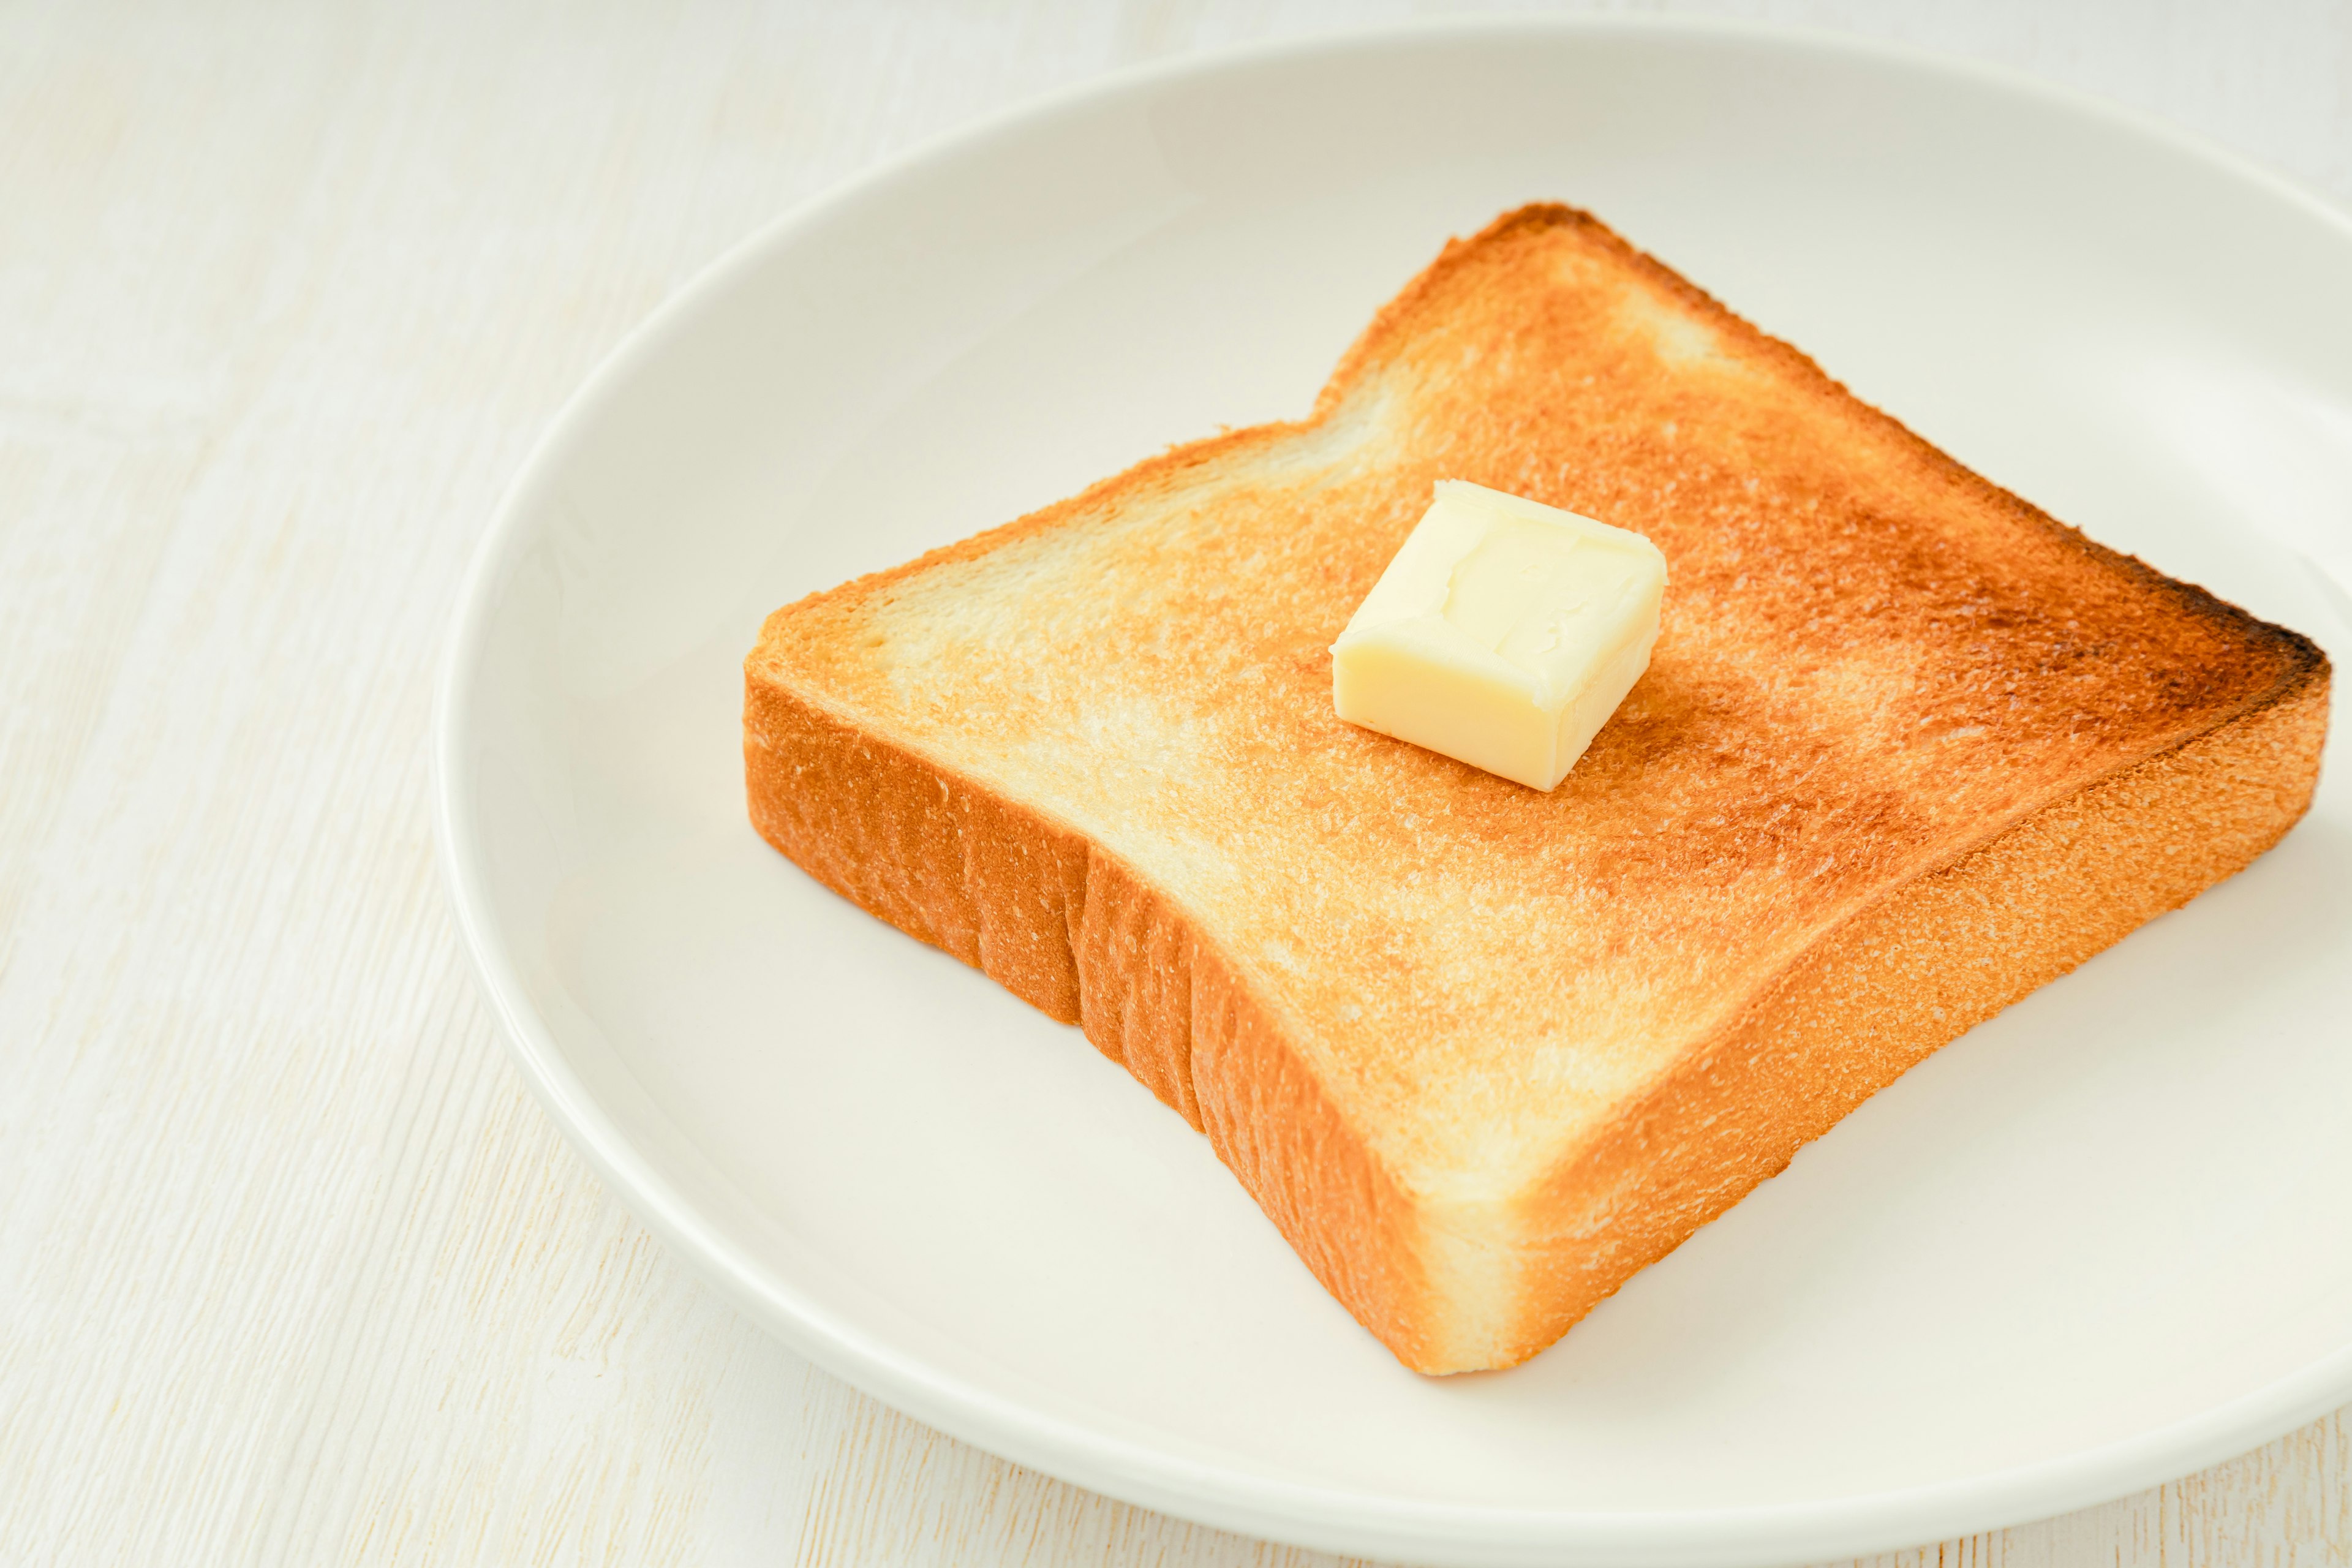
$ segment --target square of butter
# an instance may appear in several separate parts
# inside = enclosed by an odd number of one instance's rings
[[[1657,632],[1667,565],[1662,553],[1644,536],[1465,480],[1440,480],[1433,502],[1332,647],[1334,702],[1339,718],[1544,791],[1557,786],[1645,669]]]

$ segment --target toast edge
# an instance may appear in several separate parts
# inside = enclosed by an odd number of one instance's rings
[[[2299,656],[2269,695],[2202,733],[2036,810],[1992,839],[1829,930],[1720,1033],[1693,1047],[1593,1143],[1563,1158],[1533,1193],[1520,1217],[1530,1259],[1516,1332],[1486,1365],[1515,1365],[1556,1341],[1602,1300],[1734,1205],[1875,1092],[1969,1029],[2247,866],[2284,837],[2312,805],[2328,725],[2332,679],[2326,657],[2305,638],[2287,633]]]
[[[1122,863],[1076,833],[972,780],[835,716],[783,686],[747,671],[744,742],[749,816],[761,837],[827,887],[890,924],[980,970],[1058,1021],[1080,1025],[1089,1040],[1200,1131],[1324,1287],[1407,1365],[1428,1369],[1447,1355],[1429,1336],[1444,1325],[1422,1253],[1421,1214],[1321,1089],[1273,1012],[1241,982],[1236,968],[1172,904]]]
[[[750,816],[761,836],[837,894],[982,972],[1087,1037],[1200,1131],[1323,1285],[1407,1366],[1428,1374],[1507,1368],[1543,1350],[1630,1279],[1719,1215],[1876,1091],[1969,1029],[2253,861],[2309,809],[2328,721],[2330,669],[2315,648],[2273,697],[2189,741],[2038,810],[2000,836],[1829,931],[1721,1033],[1693,1048],[1596,1142],[1569,1155],[1534,1189],[1517,1217],[1527,1246],[1512,1304],[1451,1300],[1445,1238],[1323,1095],[1269,1009],[1173,903],[1078,834],[756,676],[747,679],[745,752]]]

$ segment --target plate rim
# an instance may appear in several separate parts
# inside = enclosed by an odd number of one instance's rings
[[[494,916],[478,837],[465,809],[474,778],[464,746],[496,588],[524,539],[524,522],[582,425],[715,295],[845,205],[935,160],[1158,85],[1286,59],[1432,41],[1606,36],[1741,40],[1857,60],[1873,68],[1937,75],[2030,100],[2154,143],[2296,209],[2352,244],[2352,214],[2291,177],[2155,115],[1994,62],[1832,29],[1717,16],[1591,16],[1426,18],[1251,42],[1097,73],[922,138],[800,201],[731,244],[623,336],[550,417],[496,506],[460,582],[436,678],[430,742],[434,824],[441,879],[468,960],[517,1067],[552,1121],[608,1188],[693,1271],[794,1352],[895,1408],[979,1448],[1091,1490],[1216,1528],[1324,1551],[1483,1563],[1590,1559],[1707,1566],[1853,1556],[2052,1517],[2198,1471],[2257,1447],[2352,1400],[2352,1344],[2198,1415],[2057,1458],[1909,1488],[1798,1503],[1602,1512],[1430,1502],[1277,1479],[1177,1454],[1067,1416],[1048,1415],[929,1365],[750,1267],[604,1112],[536,1009]]]

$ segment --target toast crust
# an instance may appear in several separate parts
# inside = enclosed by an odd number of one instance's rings
[[[751,821],[768,841],[860,906],[984,971],[1088,1037],[1202,1131],[1325,1285],[1409,1365],[1431,1373],[1508,1365],[1534,1352],[1902,1071],[1969,1026],[2252,859],[2308,807],[2327,716],[2328,665],[2315,646],[2093,542],[1968,471],[1580,212],[1540,205],[1457,242],[1372,321],[1304,422],[1260,426],[1176,448],[1038,513],[776,612],[746,665],[745,756]],[[1754,922],[1779,934],[1688,1006],[1655,1000],[1672,1048],[1623,1058],[1592,1115],[1466,1157],[1456,1123],[1400,1133],[1397,1107],[1450,1071],[1472,1112],[1507,1121],[1511,1062],[1391,1062],[1334,1023],[1330,994],[1310,992],[1167,870],[1113,851],[1083,792],[1049,805],[940,716],[908,708],[875,663],[900,597],[1106,534],[1137,513],[1234,512],[1232,527],[1177,542],[1196,553],[1271,535],[1219,487],[1239,471],[1295,510],[1300,453],[1358,486],[1349,503],[1370,519],[1291,574],[1307,586],[1263,616],[1286,637],[1245,648],[1243,697],[1281,744],[1268,751],[1315,812],[1378,798],[1388,816],[1339,849],[1402,868],[1432,843],[1501,877],[1520,873],[1571,835],[1573,879],[1592,898],[1674,915],[1581,951],[1587,967],[1633,973],[1706,963],[1706,899],[1750,900],[1758,865],[1787,868]],[[1563,790],[1581,826],[1565,830],[1512,786],[1330,721],[1321,647],[1387,558],[1402,505],[1439,469],[1633,525],[1672,530],[1687,511],[1715,527],[1671,540],[1670,624],[1647,677]],[[1863,776],[1850,743],[1809,733],[1854,640],[1962,669],[1908,707],[1965,758],[2008,760],[1990,792],[1939,804],[1927,764],[1906,782]],[[1465,393],[1429,366],[1509,356],[1521,338],[1576,353],[1623,323],[1563,317],[1604,286],[1633,302],[1635,349],[1594,349],[1591,370],[1643,405],[1550,474],[1535,463],[1573,416],[1574,384],[1507,366]],[[1741,476],[1766,476],[1780,548],[1740,552]],[[1789,520],[1817,525],[1832,582],[1790,577]],[[1675,444],[1676,423],[1730,410],[1716,447],[1695,460]],[[1796,661],[1795,677],[1749,668],[1744,638]],[[1448,816],[1435,841],[1394,827],[1433,809]],[[1433,1032],[1459,1026],[1443,996],[1413,1014]],[[1352,453],[1406,452],[1367,481]],[[1825,771],[1844,791],[1816,797],[1801,786]]]
[[[876,916],[973,966],[1087,1038],[1200,1130],[1321,1283],[1408,1366],[1429,1374],[1511,1366],[1548,1346],[1629,1279],[1725,1211],[1872,1094],[1977,1024],[2253,861],[2306,811],[2329,714],[2324,665],[2215,731],[2053,804],[1826,934],[1717,1037],[1691,1052],[1603,1137],[1557,1163],[1521,1217],[1534,1259],[1507,1318],[1480,1341],[1437,1330],[1432,1275],[1455,1260],[1435,1255],[1412,1201],[1350,1128],[1207,934],[1134,872],[1083,837],[939,763],[873,736],[775,684],[752,682],[747,706],[750,813],[757,832],[823,883]]]
[[[1526,1217],[1531,1249],[1541,1256],[1499,1364],[1513,1364],[1548,1345],[1640,1268],[1669,1253],[1871,1096],[1958,1036],[2246,866],[2275,844],[2307,810],[2327,727],[2327,672],[2305,667],[2279,692],[2214,731],[2042,807],[1996,837],[1843,922],[1786,969],[1727,1029],[1686,1056],[1608,1131],[1549,1173]]]
[[[1432,1320],[1415,1206],[1330,1101],[1286,1035],[1198,924],[1118,860],[1076,832],[944,764],[870,734],[776,684],[753,681],[747,695],[746,737],[751,820],[760,835],[826,886],[884,921],[979,969],[1057,1021],[1082,1026],[1088,1040],[1201,1131],[1325,1287],[1408,1364],[1434,1371],[1444,1347],[1429,1342]]]

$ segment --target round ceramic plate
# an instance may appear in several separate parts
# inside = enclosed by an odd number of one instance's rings
[[[1617,22],[1423,29],[1265,50],[1118,78],[938,142],[784,218],[715,267],[617,353],[562,414],[497,519],[464,600],[438,736],[446,863],[467,937],[525,1070],[560,1124],[647,1223],[758,1321],[820,1363],[949,1433],[1094,1489],[1242,1531],[1383,1557],[1474,1563],[1790,1561],[1898,1545],[2069,1510],[2212,1463],[2352,1396],[2352,782],[2339,755],[2310,817],[2257,866],[1981,1027],[1887,1090],[1532,1363],[1507,1373],[1426,1381],[1403,1370],[1326,1296],[1196,1135],[1072,1031],[823,890],[751,834],[740,790],[740,661],[771,607],[1029,510],[1178,440],[1304,411],[1353,334],[1447,239],[1536,198],[1582,205],[1983,473],[2105,541],[2347,652],[2352,608],[2328,565],[2352,557],[2352,225],[2292,189],[2158,127],[1997,72],[1818,36]]]

